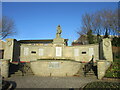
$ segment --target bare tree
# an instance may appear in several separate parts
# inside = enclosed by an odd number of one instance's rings
[[[96,11],[95,13],[89,14],[88,13],[83,15],[82,20],[83,23],[81,28],[82,30],[78,32],[78,34],[83,35],[85,34],[86,35],[89,30],[92,30],[93,34],[100,35],[105,35],[106,31],[108,34],[108,35],[112,35],[113,33],[113,35],[118,34],[120,34],[118,22],[119,18],[118,20],[118,9],[114,10],[106,9],[108,10],[102,9],[104,10]]]
[[[93,18],[92,20],[93,17],[94,16],[89,14],[87,13],[83,15],[82,18],[82,25],[81,29],[83,29],[79,32],[76,32],[80,35],[86,35],[89,30],[93,30],[92,29],[93,24],[92,26],[93,22]]]
[[[113,11],[111,18],[111,22],[109,22],[109,26],[112,31],[113,29],[113,32],[119,34],[120,36],[120,30],[119,25],[120,27],[119,23],[120,17],[118,16],[120,13],[120,9]]]
[[[113,35],[120,35],[119,22],[118,24],[119,20],[118,13],[120,13],[120,9],[111,10],[109,9],[102,9],[102,10],[94,12],[95,13],[87,13],[83,15],[82,20],[82,24],[81,31],[76,32],[80,35],[79,39],[78,37],[78,42],[79,40],[84,42],[84,40],[81,40],[81,36],[82,36],[85,35],[89,43],[90,40],[90,42],[94,40],[94,43],[100,42],[101,40],[101,35],[106,35],[104,36]],[[93,36],[93,38],[89,38],[92,36],[93,35],[92,34],[97,35],[97,38],[95,35],[95,37]],[[91,35],[91,36],[89,36],[88,35],[89,32],[91,32],[89,35],[90,35]]]
[[[3,16],[2,20],[0,22],[0,38],[3,39],[9,36],[11,36],[15,34],[16,32],[15,33],[15,28],[14,21],[11,19],[5,16]]]

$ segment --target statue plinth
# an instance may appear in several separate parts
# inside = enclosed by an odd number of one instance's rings
[[[62,38],[58,37],[54,39],[53,40],[53,44],[58,45],[64,45],[65,44],[65,40]]]

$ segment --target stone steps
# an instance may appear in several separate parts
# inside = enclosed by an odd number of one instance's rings
[[[22,72],[19,70],[13,74],[10,75],[12,76],[22,76]],[[33,71],[29,72],[31,71],[27,72],[23,75],[35,75],[31,72]]]
[[[10,76],[22,76],[22,72],[19,70],[19,66],[17,65],[12,65],[11,71],[10,72]],[[23,75],[34,75],[30,67],[30,64],[28,63],[26,63],[26,66],[22,69],[24,69],[26,73]],[[15,71],[15,69],[16,69],[16,70]]]
[[[22,72],[19,70],[16,72],[15,72],[9,76],[22,76]],[[23,74],[25,75],[34,75],[32,71],[30,70],[29,71],[25,71],[27,72]]]
[[[84,72],[82,68],[80,68],[80,70],[73,76],[81,76],[79,77],[84,76]],[[90,77],[93,76],[94,77],[95,76],[96,77],[92,69],[91,71],[89,71],[86,75],[86,77]]]
[[[90,76],[94,77],[92,76],[96,77],[93,71],[89,71],[86,75],[86,77],[92,77]]]

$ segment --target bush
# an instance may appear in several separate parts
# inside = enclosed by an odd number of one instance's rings
[[[105,77],[106,77],[110,78],[108,77],[115,78],[120,78],[120,59],[118,59],[114,60],[114,61],[110,67],[106,72]]]

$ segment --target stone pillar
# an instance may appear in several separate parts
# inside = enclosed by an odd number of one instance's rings
[[[11,60],[7,59],[1,59],[1,67],[0,65],[1,71],[1,75],[6,78],[8,77],[9,73],[9,61]]]
[[[14,39],[9,38],[7,39],[6,40],[6,44],[4,52],[4,59],[8,59],[12,60],[13,58],[13,50],[14,46],[13,48],[14,44]]]
[[[97,61],[97,69],[98,75],[98,79],[102,79],[105,75],[107,69],[110,67],[111,63],[112,62],[104,60],[101,60]]]
[[[111,40],[112,39],[106,38],[104,39],[103,39],[100,45],[100,52],[101,50],[100,55],[101,59],[103,59],[109,61],[113,61],[112,47]]]

